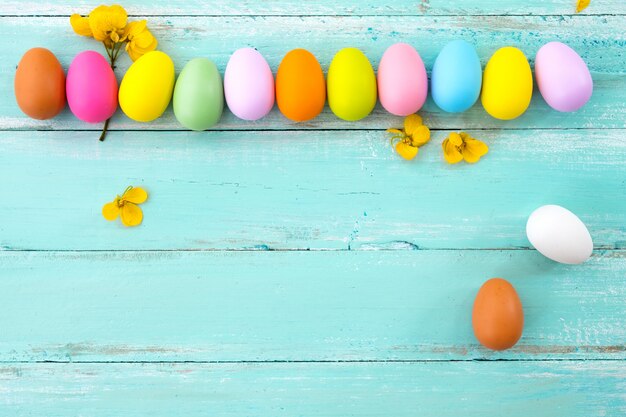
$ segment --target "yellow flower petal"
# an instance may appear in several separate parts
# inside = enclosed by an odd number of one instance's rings
[[[395,148],[398,154],[403,158],[407,160],[411,160],[414,159],[417,154],[419,149],[415,146],[411,146],[411,145],[404,142],[398,142],[400,143],[396,144]]]
[[[582,11],[588,7],[590,3],[590,0],[578,0],[576,9],[576,13],[578,13]]]
[[[453,132],[449,134],[449,140],[451,144],[457,147],[461,147],[463,143],[463,140],[460,134]]]
[[[101,41],[111,37],[111,33],[115,32],[119,35],[123,34],[127,21],[127,12],[119,5],[108,6],[100,5],[89,14],[89,24],[92,31],[94,39]]]
[[[474,154],[478,155],[479,157],[484,155],[488,152],[488,148],[486,144],[479,140],[475,139],[469,139],[465,141],[465,151],[469,150],[471,152]]]
[[[416,114],[413,114],[406,117],[404,123],[404,129],[407,135],[412,135],[418,127],[423,125],[421,116],[420,116]]]
[[[133,187],[126,191],[122,196],[122,200],[126,202],[130,202],[136,204],[140,204],[146,201],[148,197],[147,192],[143,188],[137,187]]]
[[[78,14],[72,14],[70,17],[70,23],[75,33],[79,35],[84,36],[92,37],[93,35],[89,24],[89,20],[87,17],[83,17]]]
[[[387,132],[397,134],[403,135],[405,133],[401,130],[393,128],[390,128],[386,130]]]
[[[462,153],[463,158],[466,162],[471,163],[475,163],[479,161],[480,157],[480,156],[467,149],[464,149]]]
[[[444,159],[451,164],[455,164],[463,160],[463,156],[457,146],[449,139],[445,139],[442,144],[443,151],[444,155]]]
[[[143,217],[142,210],[136,205],[127,201],[121,208],[121,217],[122,223],[126,226],[135,226],[139,225],[142,221]]]
[[[132,37],[132,40],[129,36],[129,41],[126,45],[125,49],[133,61],[135,61],[140,57],[146,53],[152,51],[156,49],[158,45],[158,42],[147,28],[144,31],[137,35]]]
[[[112,202],[110,202],[106,204],[102,207],[102,214],[105,219],[110,221],[114,220],[118,217],[120,213],[120,209],[118,205],[118,201],[117,199]]]
[[[136,21],[129,22],[125,28],[124,33],[121,40],[126,40],[127,38],[131,38],[139,34],[146,29],[146,24],[147,24],[146,20],[142,20]]]
[[[471,137],[471,135],[466,132],[460,132],[459,134],[461,138],[465,141],[469,139],[473,139],[473,137]]]
[[[412,144],[415,146],[422,146],[430,140],[430,131],[427,126],[421,125],[416,128],[411,136],[412,140]]]

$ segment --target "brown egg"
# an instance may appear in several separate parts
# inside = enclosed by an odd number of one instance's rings
[[[24,55],[18,65],[15,76],[14,85],[15,94],[18,105],[24,113],[32,118],[42,120],[51,118],[57,115],[65,106],[65,75],[60,63],[54,54],[46,48],[31,48]]]
[[[522,304],[514,287],[506,280],[499,278],[492,278],[484,283],[478,292],[473,306],[472,321],[475,336],[482,345],[493,350],[505,350],[515,345],[522,335],[524,320]]]

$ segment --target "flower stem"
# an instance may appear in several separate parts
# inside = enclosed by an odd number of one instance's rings
[[[108,130],[108,126],[111,119],[112,118],[110,118],[105,121],[102,132],[99,138],[99,141],[104,141]]]
[[[119,45],[116,49],[117,44],[113,44],[110,50],[105,43],[105,49],[110,59],[112,71],[116,70],[115,69],[115,62],[119,53],[120,48]],[[104,141],[108,132],[108,128],[111,118],[110,118],[105,121],[99,140],[100,141]],[[120,45],[121,47],[121,42]]]

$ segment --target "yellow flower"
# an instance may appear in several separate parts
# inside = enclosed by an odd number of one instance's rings
[[[158,44],[157,40],[147,28],[145,19],[140,21],[136,21],[130,22],[126,28],[122,39],[127,41],[125,49],[133,61],[135,61],[140,57],[146,53],[154,50],[157,48]]]
[[[93,37],[93,33],[89,24],[89,18],[81,16],[78,14],[72,14],[70,17],[70,23],[75,33],[82,36]]]
[[[443,141],[442,146],[445,160],[452,165],[464,160],[469,163],[473,163],[478,162],[480,158],[489,152],[486,144],[472,137],[467,132],[461,132],[459,133],[453,132]]]
[[[576,9],[576,13],[578,13],[582,11],[588,7],[590,3],[590,0],[578,0]]]
[[[137,187],[129,186],[120,198],[119,194],[112,202],[105,204],[102,208],[103,217],[107,220],[112,221],[121,215],[121,221],[126,226],[137,226],[142,222],[143,216],[142,211],[137,205],[146,201],[148,197],[147,193],[144,189]]]
[[[387,132],[394,134],[390,140],[395,149],[400,156],[407,160],[412,160],[417,155],[419,148],[430,140],[430,131],[428,127],[423,125],[422,118],[416,114],[406,116],[404,123],[404,130],[394,129],[387,129]]]
[[[124,8],[118,5],[109,6],[101,5],[96,8],[90,13],[88,17],[83,17],[77,14],[70,15],[70,22],[75,32],[80,35],[92,37],[99,41],[111,41],[115,43],[119,42],[127,22],[127,14]]]

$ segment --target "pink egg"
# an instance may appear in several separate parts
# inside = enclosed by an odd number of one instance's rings
[[[379,98],[382,105],[389,113],[400,116],[406,116],[417,112],[423,105],[427,97],[428,83],[425,66],[419,54],[412,46],[405,43],[396,43],[386,50],[379,64],[377,77]]]
[[[590,99],[593,89],[593,82],[588,67],[579,55],[571,47],[559,42],[549,42],[538,50],[535,61],[535,74],[539,90],[550,107],[562,112],[571,112],[579,109]]]
[[[268,114],[273,107],[275,98],[274,79],[269,65],[262,55],[254,48],[241,48],[232,55],[227,65],[224,76],[224,91],[227,104],[231,112],[240,119],[253,121],[261,118]]]
[[[66,88],[67,102],[73,114],[80,120],[91,123],[103,122],[112,116],[116,112],[118,101],[118,84],[109,62],[100,54],[94,51],[84,51],[76,56],[72,62],[67,73]]]

